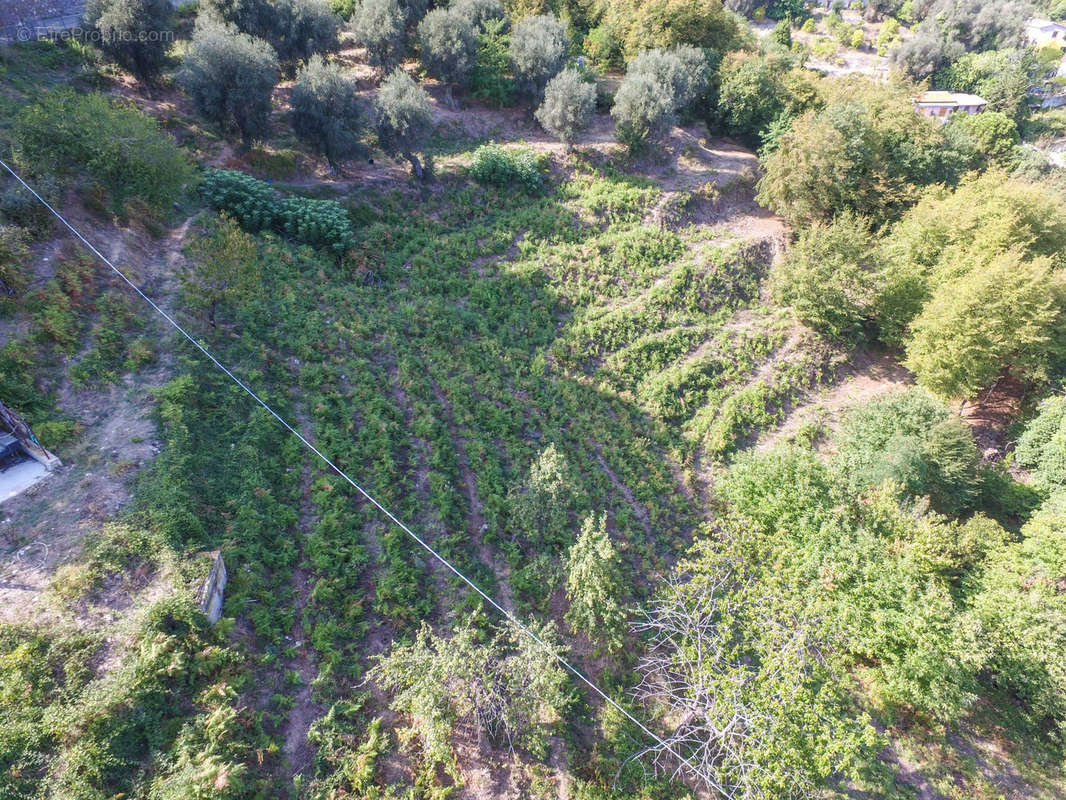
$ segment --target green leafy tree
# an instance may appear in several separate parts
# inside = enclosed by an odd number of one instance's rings
[[[913,102],[908,92],[889,86],[878,86],[864,80],[834,82],[824,109],[802,113],[779,139],[778,145],[764,160],[764,175],[758,185],[758,200],[798,226],[848,210],[869,216],[875,225],[894,218],[919,198],[921,186],[955,177],[952,163],[946,160],[942,133],[934,121],[913,113]]]
[[[400,155],[411,164],[413,173],[420,181],[428,175],[417,155],[428,143],[433,131],[432,113],[426,92],[405,72],[398,67],[383,80],[374,106],[379,143],[385,152],[393,156]]]
[[[510,73],[511,68],[510,51],[510,35],[507,31],[508,24],[506,20],[486,20],[477,36],[477,47],[471,84],[474,96],[501,108],[509,103],[515,90],[515,82]]]
[[[626,58],[631,59],[647,49],[662,49],[680,45],[687,45],[723,53],[737,49],[750,41],[743,22],[724,8],[720,0],[644,0],[639,2],[618,2],[610,4],[604,19],[620,32]]]
[[[384,69],[390,69],[398,63],[403,52],[404,40],[404,14],[396,0],[360,0],[351,18],[350,29],[357,46],[366,48],[368,64]]]
[[[1019,700],[1034,720],[1051,723],[1060,732],[1066,729],[1066,665],[1062,657],[1066,642],[1066,595],[1061,588],[1066,582],[1066,538],[1062,534],[1066,521],[1066,493],[1058,491],[1045,502],[1021,530],[1022,540],[1003,547],[988,558],[980,582],[980,589],[972,598],[973,614],[980,627],[980,632],[990,650],[989,667],[991,680]]]
[[[905,344],[908,327],[932,295],[935,286],[950,283],[973,264],[982,263],[990,257],[1014,248],[1021,248],[1027,257],[1056,256],[1066,248],[1066,213],[1061,194],[1045,184],[1035,184],[1010,178],[1000,170],[991,170],[983,175],[963,180],[954,191],[943,188],[933,188],[894,226],[882,241],[880,259],[884,268],[877,301],[877,315],[883,341],[898,346]]]
[[[412,644],[395,644],[388,654],[380,656],[369,676],[392,696],[391,707],[411,717],[410,733],[418,737],[423,757],[429,766],[440,764],[458,779],[458,771],[451,745],[455,729],[462,723],[473,724],[480,735],[512,749],[518,747],[540,753],[546,744],[540,721],[546,715],[557,713],[568,704],[567,681],[554,657],[565,652],[551,623],[533,629],[548,646],[547,650],[512,625],[495,630],[483,641],[474,618],[467,618],[451,636],[437,636],[424,623]]]
[[[117,62],[143,82],[150,84],[156,79],[166,64],[170,41],[172,8],[168,0],[88,0],[85,9],[85,22],[98,32],[100,47]]]
[[[929,495],[935,509],[948,513],[956,513],[971,506],[977,499],[979,488],[978,457],[975,444],[969,429],[940,402],[923,390],[907,390],[855,407],[845,417],[836,441],[838,453],[834,463],[842,482],[850,492],[857,493],[891,480],[910,495]]]
[[[1019,142],[1019,134],[1015,121],[1002,112],[987,111],[981,114],[967,115],[954,114],[947,125],[957,128],[963,132],[969,141],[976,157],[984,164],[991,162],[1003,162],[1012,154],[1015,147]]]
[[[340,161],[357,153],[360,147],[360,138],[364,125],[364,115],[357,99],[357,82],[354,75],[339,64],[328,62],[316,55],[298,72],[291,96],[293,128],[297,135],[323,153],[332,167],[336,168]]]
[[[595,109],[596,93],[595,87],[576,69],[565,69],[549,81],[545,89],[544,101],[535,113],[535,117],[545,130],[562,141],[569,150],[579,133],[589,125]]]
[[[1061,274],[1054,271],[1049,258],[1027,259],[1016,249],[986,258],[958,279],[937,288],[918,316],[911,324],[905,365],[915,373],[920,384],[945,397],[972,398],[1006,371],[1022,376],[1037,378],[1046,375],[1049,362],[1057,353],[1056,334],[1061,321],[1063,289]]]
[[[187,155],[153,118],[128,105],[96,93],[77,93],[67,88],[43,95],[40,101],[21,109],[12,130],[12,146],[17,163],[33,175],[49,175],[85,179],[105,187],[117,201],[140,197],[159,210],[179,199],[187,188],[195,184],[198,175]]]
[[[541,100],[546,83],[562,69],[567,57],[569,45],[565,25],[552,14],[527,17],[515,25],[509,43],[509,52],[517,88],[537,103]]]
[[[816,104],[816,94],[811,80],[790,55],[784,57],[774,54],[764,56],[740,51],[725,58],[719,70],[720,85],[718,95],[718,106],[714,111],[727,133],[753,143],[765,138],[766,132],[778,119],[788,120]]]
[[[771,33],[772,40],[777,44],[785,48],[789,48],[792,46],[791,23],[789,19],[781,19],[774,27]]]
[[[192,303],[204,310],[211,328],[216,327],[216,315],[219,308],[230,308],[235,303],[254,295],[261,282],[261,269],[254,241],[230,217],[222,216],[216,226],[206,235],[197,239],[191,247],[187,266],[182,275],[183,290]]]
[[[583,632],[592,639],[605,641],[610,650],[616,650],[622,646],[625,614],[619,601],[622,589],[620,561],[606,529],[606,516],[589,515],[583,520],[578,540],[570,549],[567,562],[566,594],[570,605],[565,618],[574,631]]]
[[[798,239],[771,268],[770,280],[771,292],[775,301],[792,307],[801,321],[834,338],[855,338],[872,319],[878,273],[874,259],[874,241],[868,221],[850,212],[845,212],[828,223],[819,222],[801,231]]]
[[[243,33],[230,26],[208,19],[199,19],[191,44],[178,80],[202,114],[220,126],[224,131],[237,130],[245,142],[264,137],[267,130],[273,90],[278,80],[278,60],[273,48],[266,42]]]
[[[553,445],[548,445],[531,465],[529,475],[523,486],[511,495],[512,523],[514,531],[533,544],[550,543],[561,543],[565,538],[573,489],[568,466],[562,453]]]
[[[878,739],[868,719],[850,712],[843,664],[821,638],[803,601],[760,573],[759,561],[746,552],[744,542],[764,538],[743,528],[751,523],[731,517],[701,540],[668,583],[647,606],[636,630],[647,638],[648,648],[638,667],[642,680],[635,693],[649,706],[664,709],[665,745],[652,745],[652,751],[666,758],[671,750],[686,760],[677,768],[723,797],[814,797],[832,773],[852,774],[874,750]]]
[[[1018,440],[1014,453],[1016,463],[1028,469],[1034,486],[1043,492],[1048,493],[1066,488],[1066,397],[1056,396],[1045,400],[1040,404],[1039,413],[1027,426]]]
[[[468,82],[475,64],[477,45],[474,22],[448,8],[437,8],[427,13],[418,26],[421,63],[427,74],[447,84],[450,94],[452,84],[463,86]]]

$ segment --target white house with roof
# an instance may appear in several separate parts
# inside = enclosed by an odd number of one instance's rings
[[[1054,44],[1066,51],[1066,23],[1056,22],[1045,19],[1036,18],[1028,20],[1025,27],[1026,43],[1038,47],[1048,44]]]
[[[915,106],[918,113],[945,121],[953,112],[960,112],[968,114],[975,114],[984,111],[988,101],[976,95],[958,92],[932,90],[924,92],[915,99]]]

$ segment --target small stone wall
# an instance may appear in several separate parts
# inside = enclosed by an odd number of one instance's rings
[[[81,26],[85,9],[85,0],[0,0],[0,42],[27,41],[60,33]]]

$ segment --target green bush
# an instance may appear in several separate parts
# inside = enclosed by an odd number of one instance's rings
[[[132,107],[96,94],[81,94],[62,88],[45,96],[38,104],[28,107],[17,118],[13,132],[13,143],[17,162],[33,174],[81,175],[104,186],[119,204],[131,198],[141,198],[158,209],[179,199],[187,185],[194,183],[197,174],[187,156],[153,119]]]
[[[544,158],[527,149],[506,149],[494,144],[480,146],[474,153],[470,171],[471,176],[478,182],[504,188],[518,186],[531,193],[539,192],[544,184]]]
[[[852,409],[846,417],[837,438],[838,454],[834,462],[842,483],[852,492],[860,492],[889,480],[913,495],[928,495],[935,509],[947,513],[957,513],[972,506],[978,498],[980,483],[976,445],[968,428],[932,395],[919,388],[896,393]]]
[[[1045,400],[1041,403],[1038,414],[1028,425],[1019,439],[1014,453],[1016,462],[1030,470],[1034,486],[1045,493],[1066,486],[1066,397],[1056,396]]]
[[[0,225],[0,295],[16,295],[23,289],[27,281],[26,268],[26,263],[29,253],[27,244],[28,238],[24,230],[16,226]]]
[[[245,228],[253,232],[271,230],[302,243],[329,249],[339,256],[351,248],[355,241],[350,219],[343,207],[334,201],[310,199],[296,196],[281,197],[267,184],[239,171],[231,170],[211,170],[205,177],[200,191],[214,208],[229,213]]]

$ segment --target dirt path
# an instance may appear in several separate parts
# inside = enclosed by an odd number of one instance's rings
[[[653,532],[648,511],[636,498],[632,491],[617,475],[610,467],[603,455],[601,445],[592,441],[588,443],[592,448],[598,462],[612,484],[622,496],[640,522],[648,541],[653,541]]]
[[[852,407],[913,385],[913,376],[888,355],[866,352],[857,352],[847,367],[840,371],[836,380],[822,391],[814,393],[803,402],[792,409],[780,426],[763,434],[756,445],[758,449],[767,449],[794,436],[805,423],[821,423],[831,432],[837,430],[844,414]]]
[[[285,660],[285,673],[298,673],[300,680],[284,728],[283,752],[291,776],[304,773],[312,763],[314,752],[307,739],[309,729],[314,720],[321,716],[323,710],[311,698],[311,684],[318,673],[318,668],[303,625],[303,614],[308,602],[312,582],[310,572],[304,561],[306,540],[317,521],[311,496],[311,490],[314,474],[311,459],[306,458],[302,469],[301,480],[301,502],[298,526],[298,562],[291,576],[294,593],[294,622],[288,638],[296,652],[295,656]],[[294,409],[294,416],[301,434],[309,440],[313,434],[311,422],[304,409],[298,405]]]

